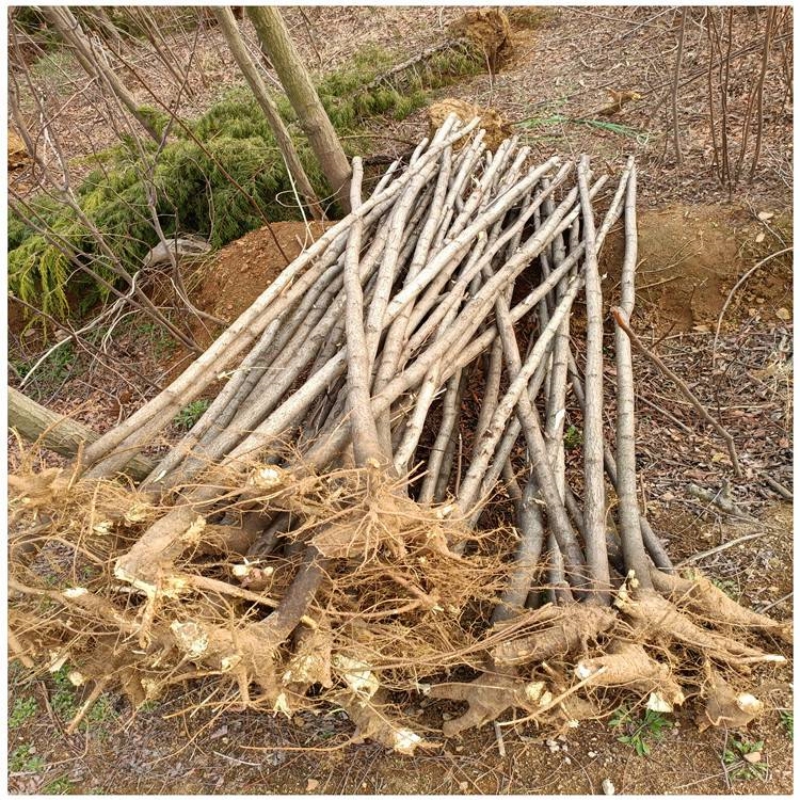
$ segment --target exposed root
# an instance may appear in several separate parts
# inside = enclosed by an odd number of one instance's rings
[[[625,688],[641,695],[655,695],[650,704],[658,704],[658,711],[671,711],[673,705],[681,705],[685,699],[683,692],[674,677],[668,664],[660,663],[651,657],[641,645],[620,641],[613,641],[608,648],[608,655],[581,660],[575,668],[575,676],[582,680],[588,679],[588,684],[594,686]]]
[[[43,507],[48,508],[65,495],[70,485],[70,477],[64,474],[63,468],[49,468],[37,473],[32,473],[25,475],[8,475],[9,489],[14,501],[30,512]]]
[[[714,726],[730,728],[744,728],[764,712],[764,704],[751,694],[747,692],[736,692],[723,678],[719,671],[708,662],[704,665],[707,681],[703,688],[702,693],[705,700],[705,719],[699,721],[698,725],[701,731],[710,726]]]
[[[267,700],[274,706],[278,701],[281,691],[275,673],[274,661],[276,653],[274,644],[254,623],[239,629],[227,630],[190,620],[182,621],[175,620],[169,625],[175,645],[187,660],[222,673],[232,674],[237,681],[244,704],[250,703],[249,685],[256,682]]]
[[[174,562],[186,549],[197,545],[201,540],[201,536],[206,525],[205,519],[189,506],[182,506],[175,509],[154,523],[141,537],[127,553],[118,559],[114,571],[117,578],[130,584],[149,595],[154,595],[157,586],[172,575],[175,569]]]
[[[429,696],[434,699],[445,699],[468,702],[469,709],[458,718],[444,722],[442,730],[446,737],[456,736],[468,729],[481,726],[496,719],[510,708],[521,708],[530,713],[548,705],[552,700],[552,695],[543,681],[528,682],[510,673],[484,673],[470,683],[441,683],[430,688]]]
[[[331,688],[334,684],[331,672],[333,642],[330,627],[325,617],[316,628],[298,628],[294,637],[294,651],[280,681],[296,694],[303,695],[313,686],[317,684],[326,689]]]
[[[701,574],[696,573],[690,581],[675,575],[669,575],[653,570],[653,575],[656,588],[668,597],[681,608],[687,608],[697,615],[716,625],[729,625],[735,627],[746,627],[775,634],[791,645],[793,639],[793,631],[791,623],[782,623],[746,608],[736,602]]]
[[[335,694],[333,698],[346,712],[356,727],[355,741],[370,739],[375,741],[387,748],[404,755],[412,755],[418,747],[430,746],[425,743],[421,736],[408,727],[402,725],[384,701],[383,691],[367,699],[354,692],[344,691]]]
[[[619,602],[622,611],[634,623],[634,628],[645,640],[666,641],[673,640],[690,649],[705,656],[714,658],[723,663],[742,666],[757,662],[782,662],[786,659],[782,655],[769,654],[723,635],[700,627],[678,611],[672,603],[653,592],[641,592],[635,600],[624,599]]]
[[[608,712],[600,704],[633,692],[662,712],[683,702],[684,686],[703,684],[706,724],[743,725],[761,709],[746,691],[735,691],[724,680],[725,671],[757,662],[783,660],[725,634],[738,623],[768,635],[779,630],[777,623],[721,600],[709,582],[654,575],[658,592],[639,590],[630,578],[610,609],[581,603],[540,608],[487,628],[486,616],[504,587],[516,539],[502,529],[474,532],[452,517],[452,506],[423,508],[398,492],[396,484],[370,482],[356,468],[318,476],[261,466],[251,470],[244,499],[235,484],[218,483],[219,501],[160,508],[108,482],[82,482],[64,491],[61,513],[45,525],[43,537],[55,536],[73,564],[55,588],[44,581],[35,566],[14,565],[9,582],[15,605],[11,617],[12,644],[19,658],[56,668],[67,661],[77,680],[95,683],[88,698],[94,703],[102,691],[121,687],[135,708],[172,685],[210,674],[235,686],[240,703],[287,714],[332,704],[345,708],[361,735],[405,755],[429,744],[404,722],[388,700],[389,691],[414,692],[427,680],[431,697],[468,703],[465,713],[443,724],[444,736],[455,736],[515,712],[515,720],[567,729]],[[242,554],[254,540],[254,528],[219,523],[246,514],[263,526],[283,513],[292,515],[276,530],[281,553],[250,560]],[[480,673],[469,683],[439,683],[447,671],[467,667]],[[470,545],[469,557],[454,556],[452,544]],[[85,581],[78,581],[79,565],[92,569]],[[43,601],[58,610],[43,616]],[[241,486],[241,469],[229,477]]]
[[[492,650],[492,657],[498,665],[509,666],[562,657],[577,652],[586,652],[590,641],[612,628],[615,623],[615,615],[608,609],[601,607],[576,604],[564,607],[547,606],[530,614],[530,621],[538,626],[537,632],[528,636],[507,641]]]

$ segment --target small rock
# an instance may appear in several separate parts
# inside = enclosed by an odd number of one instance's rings
[[[563,760],[566,765],[571,765],[572,763],[571,758],[567,756]]]
[[[759,763],[762,759],[762,753],[758,751],[746,753],[743,756],[744,760],[752,764]]]
[[[315,779],[307,779],[306,792],[311,792],[315,791],[319,786],[319,781]]]
[[[773,212],[762,211],[757,214],[758,219],[763,222],[771,220],[774,216]]]
[[[602,782],[602,790],[605,795],[615,795],[616,789],[614,785],[609,778],[605,778]]]
[[[228,732],[228,726],[224,725],[218,729],[211,734],[209,738],[212,740],[225,737]]]
[[[589,758],[594,758],[598,755],[597,752],[593,751],[588,751],[588,753],[587,754]]]
[[[445,711],[442,715],[442,719],[445,721],[449,721],[453,719],[453,715]]]

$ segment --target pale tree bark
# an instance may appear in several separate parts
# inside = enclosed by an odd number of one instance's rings
[[[104,53],[100,52],[99,42],[92,43],[68,7],[44,7],[42,10],[46,17],[57,29],[66,43],[72,46],[76,57],[83,69],[102,84],[108,85],[114,94],[155,142],[160,143],[161,137],[143,113],[138,103],[109,65]]]
[[[606,512],[603,461],[603,300],[597,256],[595,224],[589,196],[589,156],[583,156],[579,164],[578,179],[583,216],[585,251],[585,287],[587,328],[586,345],[584,444],[584,471],[585,489],[584,528],[586,557],[590,570],[595,602],[606,605],[610,602],[610,575],[606,545]]]
[[[653,588],[645,546],[642,537],[637,494],[635,420],[635,393],[631,343],[624,331],[618,325],[615,329],[615,345],[617,376],[617,408],[616,461],[618,468],[616,489],[619,501],[619,515],[621,542],[627,568],[634,570],[641,585],[649,590]],[[635,276],[638,254],[637,224],[635,203],[636,197],[636,171],[632,155],[629,159],[630,175],[626,191],[625,212],[625,252],[620,282],[621,297],[620,308],[629,321],[632,316],[635,304]]]
[[[346,296],[346,333],[349,356],[347,377],[348,385],[348,406],[351,417],[352,437],[356,464],[362,466],[373,462],[377,466],[384,461],[376,425],[370,405],[370,386],[371,368],[364,322],[364,300],[359,271],[364,219],[356,219],[348,237],[344,273],[344,285]],[[351,183],[351,205],[355,210],[362,204],[361,191],[363,168],[360,157],[353,160],[353,179]]]
[[[350,190],[351,168],[337,135],[323,107],[309,75],[294,45],[278,8],[250,6],[246,10],[254,25],[262,47],[267,53],[316,155],[322,169],[338,201],[346,212],[350,213]]]
[[[314,219],[320,219],[324,216],[318,199],[304,170],[287,129],[274,102],[271,97],[255,63],[248,53],[231,8],[223,5],[214,9],[219,26],[234,57],[264,113],[285,161],[289,172],[299,192],[308,204]]]

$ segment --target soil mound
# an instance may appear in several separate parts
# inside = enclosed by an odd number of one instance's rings
[[[273,223],[253,231],[222,248],[204,267],[199,279],[200,285],[193,299],[200,308],[221,319],[232,321],[251,305],[254,301],[275,279],[287,264],[296,257],[334,223],[287,221]]]
[[[8,132],[8,167],[10,171],[22,168],[28,165],[32,160],[22,139],[17,133],[9,129]]]
[[[450,113],[455,113],[465,124],[478,115],[481,119],[480,127],[487,131],[484,139],[489,150],[494,152],[501,143],[511,135],[511,127],[494,108],[485,109],[473,104],[454,98],[446,98],[428,107],[428,114],[431,133],[439,128]]]
[[[454,21],[450,27],[451,32],[456,36],[469,39],[485,53],[491,71],[497,71],[509,60],[513,52],[513,47],[511,35],[511,28],[508,18],[504,12],[492,9],[477,9],[466,12],[461,18]]]
[[[643,211],[639,216],[639,265],[637,271],[637,297],[647,304],[652,304],[660,320],[659,329],[687,332],[704,327],[714,327],[731,287],[751,263],[743,259],[740,251],[742,232],[729,211],[717,206],[674,206],[666,209]],[[791,307],[791,282],[776,266],[774,270],[765,274],[757,284],[759,292],[753,303],[777,309],[783,306]],[[603,257],[603,267],[608,273],[607,285],[610,289],[618,284],[623,248],[622,236],[618,234],[609,237]]]

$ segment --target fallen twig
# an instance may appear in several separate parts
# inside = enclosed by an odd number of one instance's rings
[[[637,350],[643,354],[671,380],[672,380],[694,407],[704,420],[713,427],[726,443],[736,477],[741,477],[742,473],[734,440],[730,433],[716,420],[707,412],[700,401],[689,388],[685,382],[664,364],[662,360],[645,346],[631,328],[622,310],[616,307],[612,309],[612,314],[618,326],[626,333]]]

